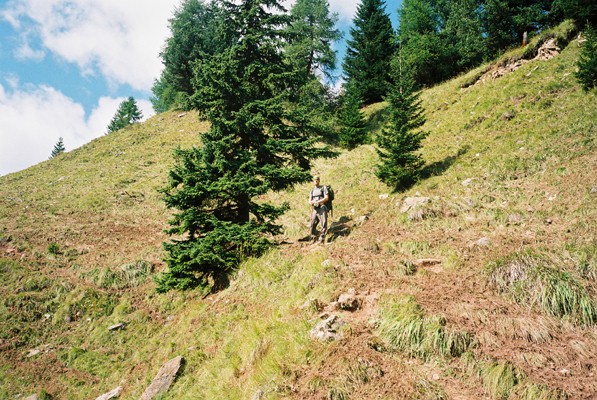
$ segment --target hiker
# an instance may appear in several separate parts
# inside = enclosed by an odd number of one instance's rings
[[[326,203],[328,202],[329,198],[327,187],[320,185],[320,176],[314,176],[314,187],[311,189],[309,197],[309,203],[311,207],[310,234],[310,241],[313,242],[324,243],[327,231],[328,209]],[[321,224],[321,228],[318,232],[317,228],[318,224]]]

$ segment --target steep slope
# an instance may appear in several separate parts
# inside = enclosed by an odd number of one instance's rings
[[[261,258],[246,261],[227,290],[205,297],[197,292],[155,294],[149,275],[163,267],[161,245],[168,216],[157,191],[165,181],[173,147],[196,144],[196,133],[207,128],[192,114],[166,113],[24,171],[0,178],[0,399],[45,392],[57,399],[93,398],[122,385],[121,398],[138,398],[165,361],[182,354],[186,366],[165,398],[180,399],[368,399],[516,399],[595,399],[597,241],[594,222],[597,214],[597,104],[594,94],[583,94],[573,76],[579,46],[573,41],[561,54],[548,60],[533,60],[500,77],[469,85],[487,66],[422,93],[430,134],[423,153],[429,163],[422,181],[406,193],[392,194],[374,178],[375,150],[366,145],[313,168],[337,191],[330,244],[314,247],[298,241],[307,231],[307,184],[289,193],[270,194],[269,201],[290,203],[291,209],[280,222],[287,228],[279,246]],[[345,322],[338,341],[318,342],[308,334],[326,315],[335,315]],[[360,306],[355,310],[337,309],[337,299],[352,288]],[[369,108],[372,130],[379,129],[384,104]],[[118,322],[126,322],[124,330],[107,329]]]

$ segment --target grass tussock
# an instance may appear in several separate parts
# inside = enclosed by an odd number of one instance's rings
[[[446,329],[445,322],[442,318],[425,316],[423,310],[412,296],[399,297],[382,304],[376,329],[377,333],[390,350],[398,351],[409,356],[427,360],[435,356],[439,356],[445,358],[458,357],[470,348],[473,343],[473,336],[466,332],[453,332]]]
[[[102,269],[95,269],[89,272],[83,273],[83,278],[87,280],[101,288],[119,290],[136,287],[145,283],[147,279],[153,272],[153,267],[148,261],[141,260],[134,263],[124,264],[118,267],[113,270],[108,268]]]
[[[328,391],[327,398],[329,400],[347,400],[351,398],[351,394],[359,387],[367,384],[373,380],[380,377],[383,374],[380,368],[372,362],[362,359],[356,360],[346,360],[343,366],[337,369],[340,375],[333,383],[332,386]]]
[[[572,272],[563,270],[562,266],[554,258],[544,254],[533,252],[514,253],[509,257],[491,263],[488,267],[488,279],[491,286],[500,293],[509,296],[518,303],[531,307],[535,306],[550,315],[562,318],[567,318],[578,324],[594,326],[597,321],[597,303],[583,284]]]

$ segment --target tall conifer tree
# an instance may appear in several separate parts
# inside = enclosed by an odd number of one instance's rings
[[[425,163],[422,157],[418,152],[422,146],[423,140],[429,133],[420,129],[425,122],[420,99],[420,92],[416,90],[415,83],[410,74],[404,67],[399,52],[394,63],[394,76],[395,82],[387,98],[390,112],[389,125],[377,136],[378,152],[381,162],[377,165],[376,176],[382,181],[396,190],[406,189],[418,180],[420,171]]]
[[[279,191],[310,180],[310,161],[314,158],[333,155],[327,148],[316,147],[309,133],[293,122],[285,107],[289,87],[296,78],[295,69],[284,61],[281,50],[288,18],[278,0],[245,0],[239,3],[226,2],[227,24],[236,30],[239,40],[235,45],[212,57],[201,60],[196,64],[194,81],[196,93],[193,97],[194,105],[211,123],[210,130],[201,136],[202,147],[176,151],[174,168],[170,171],[168,187],[164,189],[166,206],[177,210],[171,222],[169,233],[178,237],[166,244],[168,269],[156,279],[159,291],[225,284],[229,272],[236,268],[245,256],[259,254],[271,244],[268,235],[278,234],[282,228],[274,221],[289,208],[287,204],[275,205],[264,202],[261,196],[270,191]]]
[[[353,26],[350,30],[350,38],[347,42],[347,49],[343,64],[343,68],[347,84],[352,85],[358,96],[365,105],[381,101],[386,94],[390,78],[389,74],[390,68],[390,62],[395,49],[395,37],[389,16],[385,11],[385,2],[381,0],[362,0],[358,6],[356,15],[353,21]]]

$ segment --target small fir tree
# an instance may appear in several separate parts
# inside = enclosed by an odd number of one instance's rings
[[[50,159],[54,158],[63,153],[65,150],[64,142],[62,137],[59,137],[59,139],[57,143],[55,144],[53,149],[49,158]]]
[[[111,133],[123,128],[136,122],[143,118],[142,112],[138,109],[136,101],[133,97],[129,97],[128,99],[123,101],[119,106],[117,110],[115,115],[108,126],[108,133]]]
[[[339,113],[339,120],[340,124],[339,139],[340,145],[348,149],[352,149],[366,142],[367,135],[365,118],[360,108],[361,104],[356,94],[349,89],[345,95],[343,101],[343,105]]]
[[[585,92],[597,87],[597,33],[594,27],[587,25],[585,32],[586,40],[582,45],[579,57],[577,64],[578,70],[575,74],[576,77],[581,84]]]
[[[386,184],[393,187],[395,191],[406,189],[417,181],[421,169],[425,163],[421,155],[417,153],[422,146],[423,140],[429,133],[420,129],[425,122],[420,99],[420,92],[416,90],[414,81],[408,72],[403,68],[400,53],[398,53],[394,70],[394,76],[395,82],[387,99],[389,103],[390,121],[388,126],[384,128],[377,138],[378,147],[377,151],[381,162],[377,165],[376,176]]]

